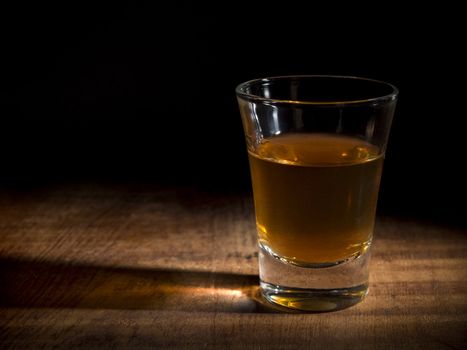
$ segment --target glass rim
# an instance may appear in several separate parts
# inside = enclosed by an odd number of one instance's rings
[[[314,105],[319,106],[336,106],[385,103],[396,100],[399,93],[397,87],[390,83],[374,79],[355,76],[337,75],[285,75],[283,76],[274,76],[249,80],[238,85],[235,90],[238,97],[244,98],[248,100],[257,101],[274,104]],[[303,79],[305,78],[318,78],[341,79],[345,79],[357,81],[364,81],[374,83],[388,87],[393,90],[389,93],[384,95],[363,99],[354,99],[335,101],[316,101],[278,99],[260,96],[259,95],[246,92],[246,88],[247,88],[256,84],[262,84],[275,81],[284,80]]]

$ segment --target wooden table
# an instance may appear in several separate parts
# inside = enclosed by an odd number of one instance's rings
[[[187,188],[84,186],[74,185],[19,192],[12,191],[1,193],[0,202],[0,349],[77,348],[247,349],[330,349],[467,349],[467,236],[464,230],[388,218],[379,218],[373,253],[370,294],[363,303],[342,311],[321,314],[283,313],[268,306],[258,295],[257,256],[252,202],[247,195],[219,194]]]

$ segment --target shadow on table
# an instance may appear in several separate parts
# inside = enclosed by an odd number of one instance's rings
[[[149,269],[106,267],[78,264],[0,258],[0,307],[107,309],[132,309],[200,312],[263,313],[286,311],[276,308],[261,297],[258,288],[259,281],[257,275],[249,275],[163,269]]]

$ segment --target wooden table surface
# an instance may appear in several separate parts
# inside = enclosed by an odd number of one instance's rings
[[[324,314],[285,313],[268,306],[258,294],[258,275],[254,219],[251,199],[243,195],[210,193],[188,188],[110,187],[73,185],[30,191],[3,192],[0,197],[0,349],[66,348],[211,349],[330,349],[467,349],[467,234],[461,229],[388,218],[378,218],[372,259],[370,293],[364,302],[349,309]]]

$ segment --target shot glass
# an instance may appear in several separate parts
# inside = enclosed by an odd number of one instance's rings
[[[388,137],[398,95],[398,89],[389,83],[364,78],[340,76],[285,76],[253,80],[240,84],[236,90],[249,156],[259,248],[260,291],[268,301],[291,309],[321,312],[345,308],[360,302],[368,294],[370,254],[381,175]]]

